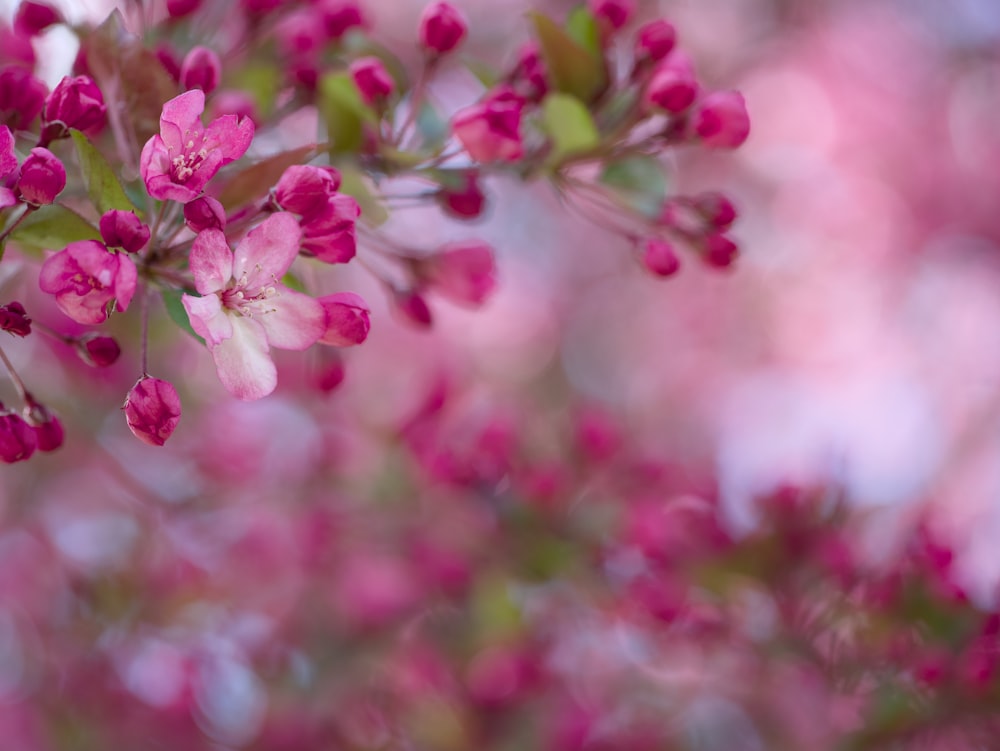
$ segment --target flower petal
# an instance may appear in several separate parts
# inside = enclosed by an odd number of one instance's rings
[[[299,251],[301,232],[298,223],[292,215],[283,212],[272,215],[250,232],[237,246],[232,274],[248,292],[248,296],[252,296],[263,287],[273,286],[277,284],[293,262]]]
[[[223,158],[222,165],[227,164],[242,157],[249,147],[255,134],[255,127],[253,122],[249,117],[238,118],[235,114],[221,116],[213,121],[205,130],[204,143],[207,148],[219,150]]]
[[[194,331],[205,340],[210,348],[215,346],[233,335],[232,317],[223,310],[219,296],[214,294],[210,294],[203,297],[196,297],[185,294],[182,298],[182,303],[188,315],[189,320]]]
[[[118,264],[117,270],[114,281],[114,285],[116,296],[116,306],[119,311],[126,311],[135,293],[137,282],[137,270],[131,258],[123,252],[115,254]]]
[[[223,290],[233,276],[233,254],[230,249],[224,233],[216,229],[208,229],[199,233],[193,242],[190,258],[190,265],[197,291],[204,296]]]
[[[254,319],[263,327],[269,344],[278,348],[292,350],[303,350],[314,344],[325,331],[325,314],[322,306],[316,299],[277,284],[275,295],[247,306],[254,310]]]
[[[199,89],[192,89],[166,102],[163,107],[160,119],[160,131],[164,141],[170,150],[180,152],[183,148],[184,140],[203,132],[203,128],[200,118],[205,106],[205,93]],[[172,142],[178,137],[177,143]]]
[[[219,378],[224,387],[234,396],[243,400],[253,400],[261,398],[271,393],[277,385],[277,371],[270,357],[267,341],[262,326],[253,319],[231,316],[233,335],[222,341],[212,349]]]

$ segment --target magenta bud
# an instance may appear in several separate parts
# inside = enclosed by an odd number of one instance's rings
[[[419,24],[419,38],[421,46],[431,52],[438,54],[445,54],[456,48],[463,40],[467,33],[468,24],[463,14],[451,4],[444,2],[436,2],[427,6],[422,13]]]
[[[480,305],[490,296],[496,285],[496,269],[493,250],[488,244],[478,241],[472,240],[453,244],[442,251],[420,261],[421,275],[428,285],[433,286],[434,290],[456,303],[476,306]]]
[[[27,316],[25,308],[18,301],[13,301],[5,305],[0,306],[0,330],[7,331],[16,336],[24,337],[31,333],[31,319]]]
[[[343,383],[346,373],[343,359],[339,353],[334,350],[325,350],[315,376],[316,387],[323,393],[330,393],[336,389]]]
[[[84,362],[94,367],[107,367],[116,362],[120,355],[121,351],[117,341],[109,336],[92,333],[84,336],[74,342],[76,352]]]
[[[669,113],[678,114],[689,108],[697,96],[698,86],[691,60],[682,53],[674,52],[657,67],[650,80],[644,96],[648,103]]]
[[[181,62],[177,54],[174,50],[168,43],[164,42],[157,46],[154,50],[154,54],[164,69],[174,81],[179,83],[181,72]]]
[[[187,225],[193,232],[197,233],[207,229],[213,229],[224,230],[226,226],[226,218],[225,209],[219,201],[211,197],[203,195],[185,204],[183,210],[184,215]]]
[[[659,61],[667,57],[674,48],[676,41],[676,31],[673,25],[662,19],[657,19],[641,27],[636,38],[635,49],[635,57],[639,60],[646,60]]]
[[[370,56],[358,59],[351,63],[349,69],[355,84],[365,101],[370,105],[377,105],[383,102],[395,90],[395,82],[378,57]]]
[[[65,76],[48,97],[43,114],[43,144],[67,136],[70,128],[86,131],[101,125],[105,121],[106,109],[100,89],[89,76],[82,75],[74,77]]]
[[[152,446],[162,446],[175,430],[181,415],[181,403],[176,390],[171,383],[144,375],[133,387],[129,393],[123,407],[129,429],[140,440]]]
[[[348,31],[353,28],[366,26],[366,20],[359,5],[353,0],[330,0],[319,5],[321,11],[324,30],[329,39],[339,39]]]
[[[461,175],[462,187],[457,188],[442,186],[437,196],[440,205],[447,214],[459,219],[476,219],[482,214],[486,201],[485,196],[478,184],[478,175],[476,171],[470,170]]]
[[[138,218],[134,212],[114,209],[107,212],[101,217],[99,224],[100,232],[105,244],[111,247],[120,247],[128,252],[135,253],[142,249],[148,242],[150,238],[150,228]]]
[[[195,12],[202,4],[203,0],[167,0],[166,5],[167,11],[171,18],[182,18]]]
[[[205,47],[198,46],[191,49],[184,59],[180,71],[180,85],[187,90],[201,88],[207,95],[216,89],[221,78],[221,60],[215,52]]]
[[[66,172],[60,160],[47,149],[36,146],[30,153],[21,166],[18,182],[15,189],[21,200],[33,206],[50,205],[66,185]]]
[[[451,122],[452,130],[472,159],[483,164],[500,161],[515,161],[523,155],[523,146],[521,128],[524,104],[523,100],[511,91],[502,89],[483,101],[456,112]]]
[[[635,10],[634,0],[589,0],[588,4],[593,15],[597,20],[614,30],[620,29],[629,21]]]
[[[64,443],[64,430],[60,420],[46,407],[34,399],[30,394],[26,394],[26,404],[24,412],[24,418],[34,431],[38,450],[48,452],[58,449]]]
[[[722,234],[711,234],[702,239],[703,257],[706,263],[713,267],[724,268],[731,266],[738,254],[738,246],[729,238]]]
[[[26,460],[36,451],[38,440],[35,430],[19,415],[7,410],[0,404],[0,461],[11,463]]]
[[[692,120],[693,128],[703,145],[710,148],[734,149],[743,144],[749,135],[750,129],[750,122],[744,98],[738,91],[721,91],[709,94],[696,105]]]
[[[396,311],[406,320],[422,328],[426,328],[432,326],[432,314],[423,296],[414,290],[394,290],[393,301]]]
[[[341,175],[335,168],[306,165],[293,165],[286,169],[275,187],[275,200],[282,209],[302,216],[311,215],[326,208],[330,199],[337,191],[341,183]]]
[[[36,36],[51,26],[64,21],[58,10],[47,4],[30,0],[22,0],[17,10],[14,20],[14,28],[16,32],[29,36]]]
[[[654,275],[665,277],[675,274],[680,269],[680,262],[676,252],[671,244],[658,238],[647,238],[643,244],[642,251],[642,261],[646,269]]]
[[[0,121],[15,131],[28,128],[42,110],[48,91],[44,83],[31,74],[30,70],[14,65],[7,65],[0,73]]]
[[[318,298],[324,309],[326,321],[326,332],[320,337],[319,342],[338,347],[353,346],[364,342],[370,330],[370,312],[364,300],[359,295],[349,292],[342,292]]]
[[[723,230],[731,226],[738,216],[736,209],[726,196],[717,192],[706,192],[693,197],[694,208],[698,211],[707,223],[717,230]]]

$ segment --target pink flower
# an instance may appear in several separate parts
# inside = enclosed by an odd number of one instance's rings
[[[492,247],[482,242],[474,240],[455,244],[436,254],[422,260],[420,273],[427,283],[444,296],[456,303],[476,306],[481,305],[492,292],[496,285],[496,270]]]
[[[47,87],[27,69],[11,65],[0,70],[0,120],[15,131],[27,128],[40,113],[44,105],[47,93]]]
[[[443,2],[436,2],[427,6],[423,12],[419,24],[419,38],[422,46],[433,53],[442,54],[449,52],[457,47],[465,37],[467,32],[467,22],[462,13],[449,3]]]
[[[364,342],[370,330],[370,312],[363,298],[353,292],[343,292],[320,297],[319,302],[323,307],[325,315],[325,331],[319,340],[320,343],[341,347],[352,346]]]
[[[195,89],[175,97],[164,105],[160,120],[160,134],[152,136],[142,150],[140,168],[149,196],[161,200],[174,200],[185,203],[195,198],[221,167],[241,157],[249,147],[254,134],[254,123],[246,118],[240,119],[233,115],[226,115],[216,119],[205,129],[199,119],[205,104],[205,92]]]
[[[471,158],[481,163],[518,160],[523,154],[521,127],[523,101],[510,91],[500,93],[456,113],[452,122],[452,128],[455,135],[462,143]]]
[[[86,131],[102,124],[105,120],[106,110],[101,91],[94,81],[88,76],[69,77],[65,76],[48,97],[43,114],[43,125],[42,146],[53,140],[68,136],[70,128]]]
[[[60,160],[48,149],[37,147],[32,149],[29,155],[22,164],[15,191],[23,201],[33,206],[50,205],[66,185],[66,172]]]
[[[181,415],[181,403],[176,390],[171,383],[144,375],[133,387],[129,393],[123,407],[129,429],[138,439],[152,446],[162,446],[175,430]]]
[[[635,55],[637,59],[646,59],[656,61],[663,60],[673,49],[676,42],[676,31],[673,25],[662,19],[657,19],[646,24],[639,29],[635,45]]]
[[[355,199],[342,193],[331,197],[320,211],[304,216],[301,221],[302,239],[302,251],[326,263],[345,263],[351,260],[356,252],[356,220],[360,216],[361,210]]]
[[[341,175],[335,168],[306,165],[292,165],[284,171],[275,188],[275,199],[282,209],[304,216],[323,210],[331,197],[335,195],[341,183]]]
[[[63,250],[48,258],[41,267],[38,284],[43,292],[55,295],[57,304],[64,313],[72,319],[82,324],[99,324],[108,318],[108,304],[115,300],[117,309],[125,311],[134,294],[137,280],[136,266],[126,254],[111,252],[102,244],[92,239],[71,243]]]
[[[243,400],[257,399],[273,392],[278,375],[269,354],[270,347],[302,351],[317,341],[325,331],[325,315],[322,305],[314,299],[286,287],[279,282],[298,254],[301,234],[296,221],[290,214],[280,213],[271,216],[249,233],[237,246],[235,256],[221,231],[210,229],[200,232],[192,247],[190,263],[199,297],[184,295],[182,301],[194,331],[204,338],[214,358],[220,381],[231,394]]]
[[[486,198],[478,183],[478,175],[476,171],[470,170],[458,176],[458,185],[447,184],[443,185],[437,195],[437,200],[444,211],[453,217],[460,219],[475,219],[481,215],[485,206]]]
[[[105,213],[100,219],[99,226],[102,238],[107,246],[122,248],[128,252],[135,253],[142,249],[148,242],[150,238],[150,228],[138,218],[134,212],[114,209]]]
[[[750,130],[750,122],[743,95],[735,91],[722,91],[709,94],[696,105],[692,120],[694,131],[706,147],[732,149],[737,147],[747,140]]]
[[[349,69],[355,84],[365,101],[370,105],[376,105],[384,101],[395,90],[395,82],[378,57],[370,56],[358,59],[350,64]]]
[[[16,32],[30,36],[36,36],[46,29],[53,25],[63,22],[62,17],[58,10],[47,4],[30,0],[22,0],[17,10],[14,21],[14,28]]]

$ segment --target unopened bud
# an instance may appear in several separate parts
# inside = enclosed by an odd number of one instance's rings
[[[31,319],[27,316],[25,308],[18,301],[13,301],[5,305],[0,306],[0,330],[7,331],[16,336],[24,337],[31,333]]]
[[[26,460],[35,452],[38,440],[35,431],[21,416],[6,409],[0,403],[0,461],[11,463]]]
[[[646,269],[655,275],[663,277],[674,275],[680,269],[680,261],[672,245],[664,240],[657,238],[649,238],[643,243],[642,254],[642,261]]]
[[[197,233],[207,229],[215,229],[224,230],[226,225],[226,216],[225,209],[219,201],[212,197],[203,195],[185,204],[183,210],[184,215],[187,225],[193,232]]]
[[[32,206],[50,205],[66,185],[66,172],[60,160],[48,149],[37,147],[32,149],[29,155],[22,164],[16,188],[16,192],[24,202]]]
[[[78,355],[84,362],[93,367],[107,367],[116,362],[121,353],[120,347],[115,339],[109,336],[92,333],[86,335],[75,341],[75,348]]]
[[[349,68],[355,84],[367,104],[377,106],[385,101],[395,89],[395,83],[379,58],[370,56],[353,61]]]
[[[169,382],[143,375],[130,391],[123,407],[129,429],[140,440],[152,446],[162,446],[175,430],[181,415],[181,404],[176,389]]]
[[[692,123],[694,131],[706,147],[730,149],[736,148],[746,141],[750,131],[750,122],[744,98],[738,91],[721,91],[709,94],[697,104],[692,119]]]
[[[129,252],[135,253],[142,249],[148,242],[150,238],[150,228],[138,218],[134,212],[114,209],[103,214],[99,223],[100,233],[105,244],[111,247],[119,247]]]
[[[319,342],[338,347],[352,346],[364,342],[370,330],[370,312],[363,298],[352,292],[342,292],[318,298],[324,309],[326,320],[326,332],[320,337]]]
[[[207,95],[216,89],[221,77],[221,60],[215,52],[205,47],[199,46],[191,49],[184,59],[180,71],[180,82],[182,87],[187,90],[201,88]]]
[[[444,2],[435,2],[425,8],[421,16],[419,27],[419,37],[420,43],[426,50],[438,54],[445,54],[456,48],[463,40],[466,35],[468,24],[463,14],[451,4]]]

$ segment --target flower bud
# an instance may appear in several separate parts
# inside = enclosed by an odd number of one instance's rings
[[[716,192],[706,192],[693,197],[694,208],[700,213],[704,220],[716,230],[724,230],[731,226],[737,217],[737,211],[729,199],[723,194]]]
[[[154,55],[167,73],[175,82],[179,83],[181,70],[181,62],[177,54],[169,43],[163,42],[154,48]]]
[[[129,429],[140,440],[152,446],[162,446],[175,430],[181,415],[181,404],[176,389],[169,382],[143,375],[130,391],[123,407]]]
[[[626,24],[633,14],[635,10],[634,0],[589,0],[588,4],[591,12],[596,19],[613,30],[621,29]]]
[[[180,85],[187,90],[200,88],[207,94],[211,93],[218,86],[221,76],[221,60],[215,52],[205,47],[198,46],[191,49],[185,57],[180,70]]]
[[[117,342],[113,337],[91,333],[77,339],[74,343],[77,354],[84,362],[93,367],[107,367],[116,362],[120,355],[121,351]]]
[[[680,269],[680,261],[672,245],[665,241],[658,238],[649,238],[643,243],[642,261],[647,270],[655,275],[665,277],[675,274]]]
[[[166,4],[167,12],[171,18],[182,18],[195,12],[202,4],[203,0],[167,0]]]
[[[293,165],[285,170],[275,188],[275,200],[282,209],[303,216],[311,215],[325,209],[330,199],[337,191],[341,183],[341,175],[335,168],[306,165]]]
[[[323,26],[328,39],[334,40],[339,39],[352,28],[366,26],[366,20],[359,5],[353,0],[326,0],[328,1],[317,3],[322,15]]]
[[[6,409],[0,403],[0,460],[7,464],[27,460],[34,453],[37,447],[38,438],[34,430],[21,416]]]
[[[639,30],[635,45],[635,56],[637,60],[646,60],[659,61],[665,58],[674,48],[676,41],[676,32],[673,25],[662,19],[658,19],[642,26]]]
[[[14,28],[17,33],[27,36],[36,36],[49,27],[64,21],[58,10],[47,4],[30,0],[22,0],[17,10],[14,20]]]
[[[48,149],[37,147],[32,149],[29,155],[22,164],[16,189],[20,199],[32,206],[50,205],[66,185],[66,172],[60,160]]]
[[[444,54],[453,50],[462,42],[467,33],[467,22],[463,14],[451,4],[444,2],[435,2],[426,7],[421,16],[419,24],[419,38],[421,46],[430,52],[438,54]]]
[[[215,229],[224,230],[226,225],[226,216],[225,209],[219,201],[209,196],[202,195],[184,205],[183,212],[187,225],[193,232],[197,233],[207,229]]]
[[[370,56],[353,61],[349,68],[355,84],[367,104],[376,106],[382,103],[395,90],[395,83],[379,58]]]
[[[324,350],[318,359],[320,360],[315,377],[315,385],[322,392],[326,394],[330,393],[336,389],[343,383],[346,374],[343,358],[336,350]]]
[[[710,265],[719,268],[729,267],[734,261],[738,253],[738,246],[729,238],[721,234],[706,235],[702,242],[703,258]]]
[[[750,122],[744,98],[738,91],[721,91],[709,94],[696,105],[692,121],[694,131],[706,147],[729,149],[736,148],[745,142],[750,132]]]
[[[11,65],[0,71],[0,121],[15,131],[28,128],[43,109],[48,88],[28,70],[18,66]]]
[[[300,225],[302,231],[301,250],[304,254],[312,256],[325,263],[347,263],[356,255],[356,222],[361,210],[355,199],[342,193],[329,198],[322,209],[303,218]]]
[[[425,282],[441,294],[456,303],[477,306],[482,304],[496,287],[496,270],[492,248],[485,243],[477,241],[467,241],[462,243],[457,243],[421,261],[421,275]]]
[[[110,247],[119,247],[130,253],[135,253],[142,249],[148,242],[150,238],[150,228],[138,218],[134,212],[113,209],[107,212],[101,217],[99,224],[100,232],[105,244]]]
[[[698,90],[698,86],[691,60],[682,53],[674,52],[657,67],[649,82],[645,95],[647,102],[656,107],[673,114],[678,114],[684,111],[694,102]]]
[[[67,136],[70,128],[86,131],[103,124],[106,114],[106,109],[100,89],[89,76],[81,75],[74,77],[65,76],[48,97],[43,114],[43,125],[42,145]]]
[[[319,342],[338,347],[352,346],[364,342],[370,330],[370,312],[364,300],[358,294],[343,292],[325,296],[317,299],[324,308],[326,325],[325,333],[320,337]]]
[[[25,308],[18,301],[13,301],[9,304],[0,306],[0,330],[7,331],[16,336],[24,337],[31,333],[31,320],[26,314]]]
[[[432,314],[423,296],[414,290],[394,290],[392,299],[396,311],[406,320],[422,328],[430,327],[432,323]]]
[[[456,113],[452,121],[452,130],[473,160],[482,163],[502,161],[515,161],[523,155],[521,125],[523,101],[510,91],[501,91],[484,101],[463,109]]]
[[[60,420],[46,407],[34,399],[31,394],[26,394],[27,403],[24,412],[24,418],[34,431],[38,450],[48,452],[58,449],[64,443],[64,430]]]
[[[460,177],[462,184],[460,188],[443,185],[437,194],[438,201],[443,210],[453,217],[460,219],[475,219],[482,214],[486,199],[478,184],[478,173],[474,170],[470,170],[463,173]]]
[[[5,125],[0,125],[0,182],[18,170],[19,164],[15,149],[15,139],[9,128]]]

